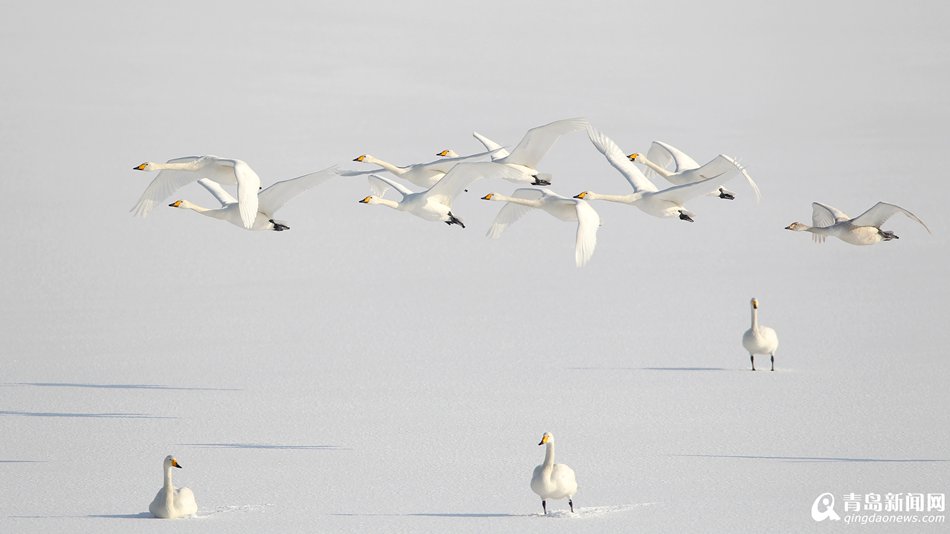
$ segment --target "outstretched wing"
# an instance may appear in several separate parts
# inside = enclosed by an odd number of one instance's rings
[[[260,179],[256,173],[244,162],[240,160],[234,160],[233,167],[233,172],[237,182],[237,187],[239,211],[244,227],[248,229],[252,227],[257,215],[259,208],[259,203],[258,194],[260,190]]]
[[[683,205],[689,200],[693,198],[708,194],[715,191],[726,182],[735,177],[738,173],[735,168],[720,170],[718,174],[709,178],[695,182],[671,187],[656,193],[656,197]]]
[[[404,198],[413,192],[401,184],[385,177],[373,174],[368,177],[368,181],[373,195],[379,197],[383,197],[390,188],[395,189]]]
[[[575,259],[577,267],[583,267],[591,258],[594,252],[596,245],[596,235],[600,225],[600,219],[599,215],[593,207],[587,202],[580,199],[576,199],[576,207],[578,223],[575,246]]]
[[[639,168],[630,161],[621,149],[617,146],[615,142],[603,133],[590,126],[587,131],[594,146],[605,156],[609,163],[621,173],[627,180],[635,192],[639,192],[643,191],[654,192],[658,190],[656,186],[641,172]]]
[[[846,221],[851,218],[843,212],[833,207],[822,204],[817,202],[813,202],[813,209],[812,226],[817,227],[829,227],[837,222]]]
[[[500,209],[488,231],[487,236],[492,239],[497,239],[509,226],[534,209],[533,207],[508,202]],[[515,198],[519,198],[531,200],[539,200],[546,194],[542,191],[537,189],[521,188],[514,191],[511,196]]]
[[[432,161],[423,163],[419,163],[411,165],[413,171],[420,170],[431,171],[435,171],[443,173],[447,173],[459,163],[465,161],[479,157],[489,155],[494,152],[490,149],[487,151],[470,155],[447,158],[442,158]]]
[[[237,203],[237,200],[222,187],[218,183],[206,178],[200,178],[197,182],[207,190],[218,200],[222,207],[232,204]]]
[[[662,167],[669,169],[674,173],[678,173],[687,170],[695,169],[701,167],[698,163],[688,155],[675,147],[666,143],[659,141],[654,141],[651,145],[646,158]],[[648,168],[646,175],[653,176],[649,173],[655,173],[656,172]]]
[[[852,223],[858,226],[870,226],[879,227],[893,215],[897,213],[901,213],[920,224],[930,233],[932,233],[923,221],[913,213],[896,205],[884,202],[879,202],[872,207],[852,220]]]
[[[336,165],[328,168],[291,179],[277,182],[259,193],[259,211],[271,216],[291,199],[309,189],[321,184],[330,178],[337,175]]]
[[[524,165],[535,169],[540,161],[561,135],[589,127],[589,122],[582,118],[574,118],[557,121],[541,126],[530,129],[511,153],[505,158],[504,162]]]
[[[464,162],[456,165],[442,178],[425,193],[426,197],[437,199],[450,205],[454,197],[476,180],[486,175],[498,176],[505,178],[510,176],[515,178],[520,174],[510,167],[492,162]]]
[[[510,153],[510,152],[494,141],[477,132],[473,131],[473,136],[484,145],[487,150],[492,151],[491,156],[491,161],[495,161],[507,157]]]
[[[196,164],[190,169],[161,170],[146,188],[135,205],[130,211],[136,216],[146,217],[153,208],[165,200],[173,193],[185,185],[202,176],[194,172],[202,168],[197,163],[205,156],[189,156],[170,160],[166,163],[182,164],[187,163]]]

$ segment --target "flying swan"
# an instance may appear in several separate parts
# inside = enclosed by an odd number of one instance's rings
[[[835,237],[852,245],[872,245],[880,242],[900,238],[891,231],[882,230],[880,226],[896,213],[901,213],[920,224],[929,232],[931,231],[922,220],[911,212],[898,206],[884,202],[879,202],[857,217],[851,218],[836,208],[813,201],[813,226],[808,226],[799,222],[795,222],[786,227],[786,230],[811,232],[814,241],[821,244],[828,236]]]
[[[429,162],[409,165],[402,167],[377,158],[369,154],[364,154],[357,157],[352,161],[367,163],[376,165],[398,177],[423,188],[431,187],[445,176],[458,163],[489,154],[491,152],[483,152],[466,156],[455,155],[455,157],[445,158]],[[342,176],[354,176],[378,173],[380,169],[375,169],[371,171],[341,171]]]
[[[751,299],[751,327],[743,335],[742,342],[743,346],[750,355],[752,371],[755,371],[754,360],[754,354],[769,354],[771,361],[771,371],[774,371],[774,354],[778,347],[778,340],[777,335],[774,329],[764,326],[759,325],[757,316],[758,302],[756,298]]]
[[[178,468],[182,467],[172,455],[168,455],[163,461],[164,475],[164,484],[149,506],[150,513],[157,518],[165,518],[172,519],[191,516],[197,513],[197,505],[192,491],[186,487],[176,489],[172,482],[172,468]]]
[[[542,500],[542,507],[545,515],[547,514],[546,501],[550,499],[560,499],[567,498],[572,513],[574,512],[572,499],[578,489],[574,471],[567,464],[554,464],[554,439],[552,434],[545,432],[538,445],[546,445],[545,457],[543,463],[535,467],[530,485],[533,492],[540,496]]]
[[[241,221],[245,228],[251,229],[258,214],[258,194],[261,184],[261,180],[251,167],[241,160],[224,158],[211,155],[193,156],[172,159],[165,163],[146,162],[132,168],[141,171],[161,171],[148,186],[131,211],[137,216],[145,217],[157,205],[183,186],[201,178],[207,178],[222,185],[237,185],[238,203]]]
[[[290,230],[289,226],[274,219],[274,214],[287,202],[301,193],[322,183],[331,177],[337,175],[336,166],[292,179],[276,182],[258,194],[259,204],[257,216],[250,230],[266,230],[277,231]],[[185,200],[177,200],[168,206],[177,208],[189,209],[206,216],[228,222],[243,228],[243,222],[240,217],[238,201],[215,182],[202,178],[197,182],[207,189],[221,204],[220,208],[213,209],[205,208]]]
[[[495,159],[491,162],[496,166],[493,172],[485,177],[500,177],[518,183],[526,183],[532,185],[550,185],[550,175],[540,173],[537,168],[541,160],[562,135],[589,127],[589,122],[582,118],[572,118],[557,121],[528,130],[519,143],[507,156]],[[476,138],[488,146],[481,134],[476,134]],[[503,172],[504,167],[517,172],[513,174]],[[488,142],[495,146],[501,146],[489,140]]]
[[[592,257],[596,244],[596,234],[601,222],[597,212],[584,200],[564,197],[546,189],[519,188],[510,197],[492,192],[482,198],[485,200],[506,202],[497,215],[487,234],[492,239],[498,239],[505,229],[533,209],[540,209],[554,217],[564,221],[577,221],[577,229],[575,243],[575,262],[578,267],[584,266]]]
[[[392,180],[378,175],[369,175],[369,181],[375,195],[366,196],[359,203],[384,205],[400,211],[405,211],[423,219],[431,221],[442,221],[449,225],[457,224],[464,228],[464,223],[451,212],[453,199],[464,189],[487,172],[492,171],[493,164],[489,162],[470,162],[456,164],[444,177],[426,191],[414,192]],[[402,195],[402,199],[398,201],[383,198],[384,193],[390,188],[394,189]]]
[[[703,172],[702,167],[691,157],[684,152],[666,143],[654,140],[646,156],[636,153],[628,155],[629,160],[640,162],[648,167],[646,176],[658,174],[674,185],[681,185],[701,180],[700,176]],[[742,169],[742,173],[752,189],[758,201],[761,196],[758,187],[746,170]],[[731,200],[735,199],[735,193],[721,187],[717,191],[709,194],[716,195],[723,199]]]
[[[660,190],[656,187],[608,136],[593,128],[589,128],[588,133],[593,144],[624,177],[633,189],[633,193],[625,195],[616,195],[600,194],[589,191],[582,192],[574,197],[587,200],[604,200],[632,205],[651,215],[658,217],[677,217],[682,220],[692,222],[694,215],[682,205],[690,199],[715,191],[724,183],[733,178],[742,171],[742,167],[728,157],[721,155],[703,167],[696,177],[697,181]]]

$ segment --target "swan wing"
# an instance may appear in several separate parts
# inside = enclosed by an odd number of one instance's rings
[[[596,245],[596,238],[597,232],[600,226],[600,219],[599,215],[593,207],[587,202],[577,198],[575,206],[577,213],[578,226],[577,229],[575,247],[575,259],[577,267],[582,267],[588,263],[594,252]]]
[[[674,202],[681,205],[693,198],[705,195],[714,192],[724,183],[735,177],[735,169],[725,169],[719,171],[718,175],[695,182],[671,187],[654,194],[658,198]]]
[[[484,145],[487,150],[492,151],[491,156],[491,161],[495,161],[507,157],[510,153],[510,152],[494,141],[477,132],[473,131],[473,135],[480,143]]]
[[[389,178],[373,174],[368,177],[368,181],[373,195],[380,197],[384,196],[385,194],[390,188],[395,190],[402,195],[403,198],[410,194],[414,193],[403,185]]]
[[[815,227],[826,227],[834,225],[837,222],[847,221],[851,218],[843,212],[833,207],[816,202],[812,202],[813,210],[812,225]]]
[[[551,478],[552,482],[556,485],[559,490],[569,496],[571,496],[576,493],[577,487],[576,475],[572,468],[564,464],[555,464],[552,469]]]
[[[533,207],[510,202],[506,202],[504,206],[500,209],[486,235],[493,240],[499,238],[506,228],[534,209]],[[539,200],[544,197],[545,193],[539,189],[521,188],[514,191],[511,196],[515,198],[519,198],[531,200]]]
[[[646,158],[662,167],[669,169],[674,173],[677,173],[701,167],[695,160],[685,153],[669,144],[661,141],[654,141],[651,145]],[[655,172],[648,168],[647,175],[652,176],[650,173]]]
[[[237,181],[238,204],[242,222],[245,228],[250,229],[253,225],[254,221],[257,216],[259,205],[258,193],[260,189],[260,179],[250,166],[239,160],[235,160],[233,168],[234,175]]]
[[[190,169],[169,169],[161,170],[149,184],[143,192],[135,206],[130,210],[135,216],[146,217],[154,207],[165,200],[173,193],[185,185],[196,180],[201,176],[196,176],[196,171],[203,170],[208,170],[203,163],[207,162],[207,156],[189,156],[166,161],[171,164],[178,164],[191,163]]]
[[[901,213],[920,224],[930,233],[932,233],[925,223],[921,219],[911,212],[896,205],[884,202],[879,202],[872,207],[852,220],[853,224],[859,226],[870,226],[879,227],[892,216],[897,213]]]
[[[540,161],[561,135],[589,127],[589,122],[582,118],[574,118],[557,121],[530,129],[524,136],[520,142],[504,160],[504,162],[518,164],[533,168],[536,168]]]
[[[258,194],[260,212],[271,216],[291,199],[309,189],[321,184],[330,178],[336,175],[336,165],[325,169],[303,175],[292,179],[276,182]]]
[[[413,171],[434,171],[440,173],[447,173],[459,163],[465,161],[479,157],[493,154],[493,149],[487,151],[465,156],[461,156],[448,158],[441,158],[433,161],[411,165]]]
[[[635,192],[639,192],[643,191],[654,192],[658,190],[656,186],[650,181],[636,165],[634,165],[612,139],[607,136],[602,132],[591,127],[588,132],[591,141],[598,150],[607,158],[608,162],[624,176]]]
[[[505,165],[501,165],[491,162],[464,162],[456,165],[442,178],[423,194],[428,198],[438,199],[446,204],[451,204],[452,200],[464,189],[479,178],[487,175],[505,177],[514,177],[521,176],[518,172]]]
[[[237,200],[231,195],[220,185],[216,182],[206,178],[200,178],[197,182],[214,196],[218,200],[222,207],[232,204],[237,203]]]
[[[182,487],[182,488],[175,490],[174,503],[176,510],[185,516],[194,515],[197,511],[197,506],[194,494],[190,488]]]

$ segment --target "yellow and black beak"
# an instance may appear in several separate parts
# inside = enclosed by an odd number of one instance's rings
[[[169,203],[169,207],[179,208],[182,203],[182,200],[178,200],[174,202],[170,204]]]
[[[436,154],[437,156],[444,157],[448,156],[449,151],[448,150],[444,150]]]
[[[365,197],[359,201],[357,202],[362,203],[369,203],[372,197],[371,196],[367,196]]]
[[[584,191],[586,192],[582,192],[577,195],[576,195],[572,198],[583,199],[588,195],[588,192]]]
[[[143,163],[139,165],[134,167],[133,166],[133,170],[145,170],[147,163]]]
[[[361,162],[365,160],[366,156],[365,155],[361,155],[357,157],[352,160],[356,162]]]
[[[483,197],[482,196],[482,200],[491,200],[494,194],[492,193],[490,193]]]
[[[758,303],[757,299],[753,299],[752,301],[752,305],[754,309],[757,309],[758,307]]]
[[[627,156],[630,161],[634,161],[641,155],[638,153],[633,153]]]
[[[174,467],[178,468],[182,468],[182,466],[178,463],[176,459],[172,459],[171,464]]]

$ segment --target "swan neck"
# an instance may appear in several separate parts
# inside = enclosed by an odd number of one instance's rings
[[[666,169],[660,166],[643,156],[638,156],[637,159],[650,168],[665,178],[670,177],[673,173]]]
[[[754,330],[758,330],[758,323],[757,310],[758,309],[753,306],[751,312],[751,329]]]
[[[636,194],[621,195],[607,194],[601,194],[589,192],[586,196],[585,200],[601,200],[630,204],[640,199]]]
[[[195,162],[186,162],[184,163],[153,163],[152,167],[159,170],[191,170],[195,169]]]
[[[376,197],[376,203],[395,209],[399,209],[400,205],[399,203],[395,201],[390,199]]]
[[[164,478],[164,487],[166,491],[166,499],[172,491],[174,487],[172,481],[172,466],[170,465],[165,467]]]
[[[545,456],[543,466],[549,467],[554,465],[554,459],[555,455],[554,444],[553,442],[547,442],[546,447]]]
[[[181,206],[187,209],[203,214],[208,215],[207,211],[208,212],[213,210],[185,201]]]
[[[493,198],[493,200],[495,199],[512,203],[536,208],[540,206],[541,202],[537,200],[526,199],[496,194]]]
[[[366,161],[377,165],[396,175],[401,175],[407,172],[407,169],[403,168],[382,160],[380,160],[374,157],[367,157]]]

